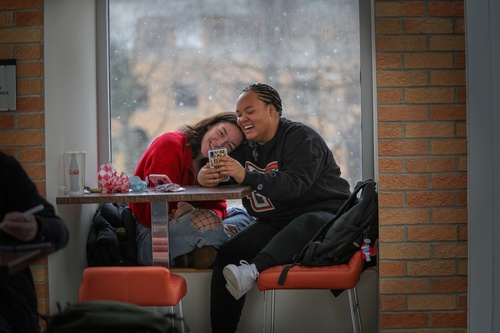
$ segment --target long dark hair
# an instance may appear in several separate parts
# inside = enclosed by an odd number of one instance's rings
[[[201,148],[201,144],[203,137],[209,128],[219,123],[230,123],[235,125],[241,131],[237,123],[237,114],[233,111],[226,112],[222,112],[214,115],[207,118],[203,119],[194,125],[186,125],[186,127],[183,131],[188,137],[188,146],[190,146],[192,150],[192,155],[193,159],[197,157],[200,153]]]
[[[242,93],[250,91],[254,92],[258,95],[260,100],[267,104],[272,104],[275,108],[279,115],[282,116],[282,103],[281,98],[278,92],[272,87],[266,84],[259,83],[255,83],[245,87],[242,91]]]

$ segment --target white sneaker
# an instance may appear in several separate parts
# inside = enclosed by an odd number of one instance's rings
[[[223,274],[225,278],[227,283],[226,288],[237,301],[240,298],[254,287],[259,273],[256,268],[255,264],[249,264],[245,260],[240,261],[240,267],[233,264],[227,265],[223,270]]]

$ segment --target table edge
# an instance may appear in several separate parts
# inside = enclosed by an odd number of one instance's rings
[[[227,186],[213,187],[189,186],[184,187],[188,190],[191,189],[197,189],[196,193],[187,193],[183,191],[179,192],[139,192],[117,193],[92,193],[81,196],[60,196],[56,197],[56,204],[62,205],[71,204],[89,204],[112,203],[125,203],[132,202],[136,203],[182,201],[205,201],[231,199],[242,199],[253,191],[250,186],[232,185],[225,185]]]

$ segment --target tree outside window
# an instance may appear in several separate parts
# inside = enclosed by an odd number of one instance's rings
[[[359,8],[357,0],[251,0],[215,0],[207,1],[185,0],[159,1],[110,0],[110,29],[112,162],[117,170],[132,175],[140,157],[151,141],[163,132],[179,130],[184,124],[191,124],[209,115],[223,111],[234,110],[236,100],[242,88],[252,83],[259,82],[270,84],[280,92],[283,102],[283,116],[310,125],[324,137],[342,170],[344,176],[353,186],[361,177],[361,137]]]

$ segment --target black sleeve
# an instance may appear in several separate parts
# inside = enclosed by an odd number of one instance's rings
[[[55,214],[54,207],[43,198],[44,210],[41,212],[36,214],[35,216],[39,225],[38,233],[33,242],[50,242],[54,244],[57,250],[66,246],[69,240],[69,232],[64,222],[60,217]]]
[[[14,211],[24,211],[33,207],[39,204],[44,204],[44,209],[40,212],[35,214],[39,226],[37,235],[32,242],[52,242],[58,249],[67,245],[69,238],[69,232],[64,222],[55,212],[54,206],[44,199],[39,193],[36,186],[29,177],[18,161],[12,157],[0,152],[0,184],[2,184],[0,191],[0,221],[3,219],[6,213]],[[0,232],[0,239],[13,241],[12,237]]]

